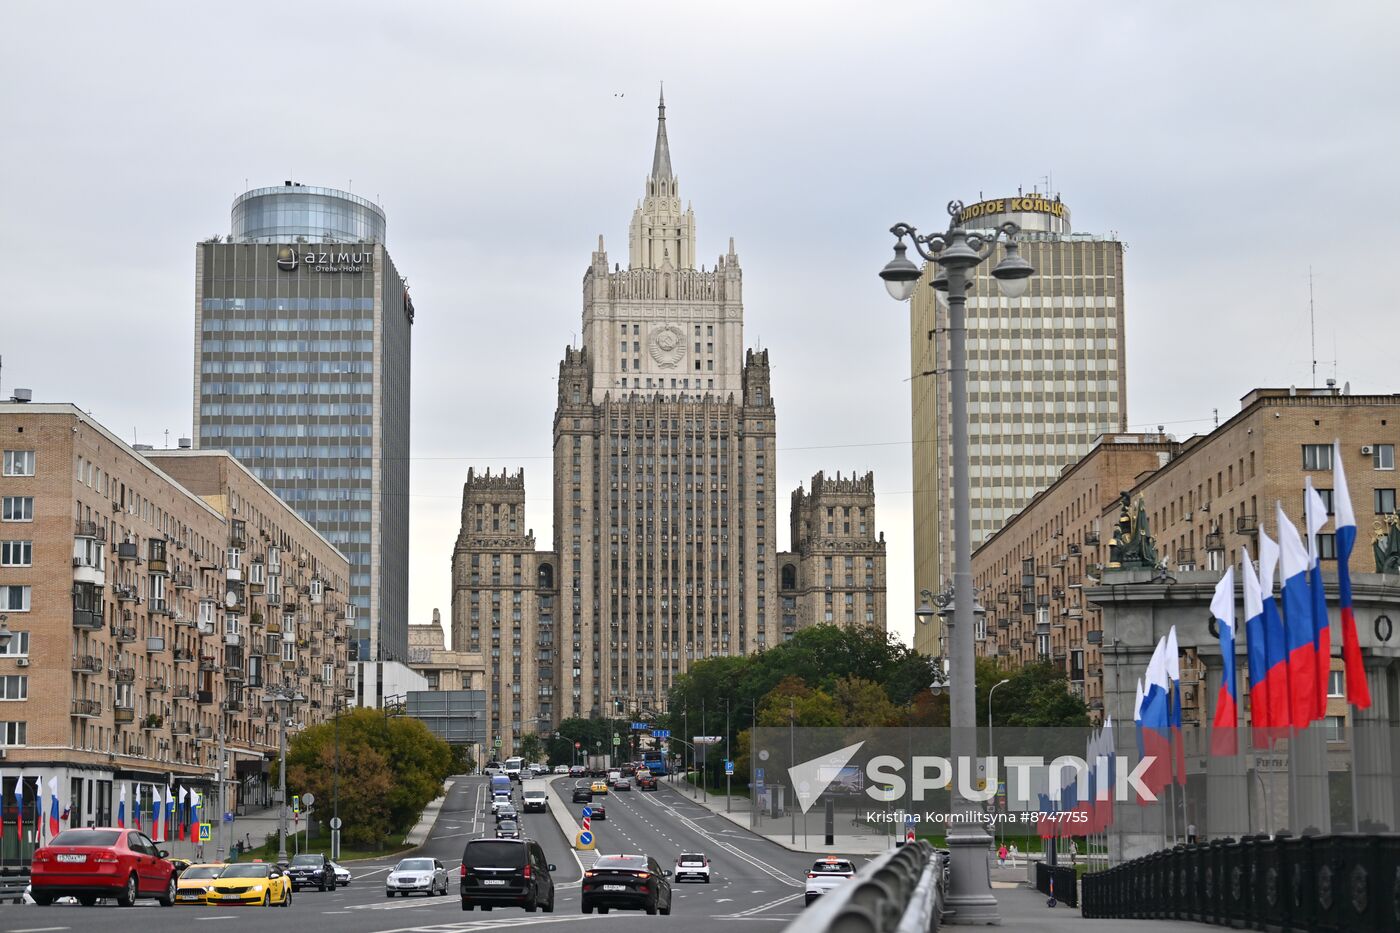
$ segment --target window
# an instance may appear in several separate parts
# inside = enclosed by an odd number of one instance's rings
[[[1336,551],[1336,537],[1335,533],[1321,533],[1317,535],[1318,555],[1320,559],[1335,560],[1337,556]]]
[[[0,520],[11,522],[28,522],[33,520],[33,497],[17,496],[5,496],[0,504]]]
[[[23,721],[0,722],[0,746],[22,746],[26,744],[27,723]]]
[[[1304,470],[1332,470],[1332,457],[1333,447],[1329,444],[1302,444]]]
[[[13,632],[11,640],[0,652],[0,657],[18,657],[27,656],[29,651],[29,632]]]
[[[1381,515],[1396,513],[1396,488],[1376,488],[1374,492],[1374,510],[1376,514]]]
[[[1325,514],[1330,516],[1334,514],[1334,492],[1332,489],[1316,488],[1315,490],[1325,505]]]
[[[35,472],[35,450],[5,450],[3,456],[3,476],[33,476]]]
[[[9,540],[0,542],[0,566],[17,567],[26,567],[32,565],[32,542],[27,540]]]
[[[0,700],[27,700],[27,676],[21,675],[0,676]]]
[[[1396,444],[1376,444],[1372,456],[1372,461],[1378,469],[1396,469]]]
[[[1328,697],[1345,697],[1345,671],[1333,670],[1329,672],[1329,678]]]
[[[30,610],[31,586],[8,585],[10,586],[0,586],[0,610],[7,611],[26,612]]]
[[[1345,725],[1345,716],[1328,716],[1326,720],[1327,732],[1327,741],[1332,742],[1338,742],[1345,741],[1344,731]]]

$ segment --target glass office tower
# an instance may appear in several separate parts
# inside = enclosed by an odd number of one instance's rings
[[[385,247],[385,214],[376,204],[349,193],[287,182],[283,186],[251,190],[234,200],[231,236],[201,242],[196,251],[195,446],[228,449],[350,559],[350,604],[355,607],[356,655],[359,660],[407,660],[408,463],[412,303]]]

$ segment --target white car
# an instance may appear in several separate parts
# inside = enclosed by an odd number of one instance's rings
[[[806,875],[805,903],[809,905],[817,898],[853,878],[856,870],[854,865],[850,860],[830,856],[816,861]]]
[[[331,864],[336,875],[337,881],[337,886],[346,886],[350,884],[352,880],[352,872],[336,863],[332,862]]]
[[[683,880],[692,879],[710,883],[710,860],[702,853],[682,853],[676,862],[673,874],[674,881],[678,883]]]
[[[511,795],[507,794],[494,794],[491,805],[491,811],[494,816],[503,806],[513,806]]]
[[[404,897],[413,892],[420,892],[432,896],[449,894],[449,876],[446,868],[442,862],[433,858],[408,858],[400,861],[386,878],[386,897],[392,897],[397,893]]]
[[[569,767],[563,764],[554,767],[553,772],[556,775],[568,775],[570,771]]]

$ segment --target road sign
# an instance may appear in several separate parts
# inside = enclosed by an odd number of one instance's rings
[[[309,809],[314,805],[316,799],[313,793],[307,793],[301,795],[301,799],[306,808]]]
[[[294,814],[299,812],[301,808],[301,799],[299,795],[294,795],[292,799],[292,809]]]
[[[591,818],[592,812],[591,807],[586,806],[582,808],[581,815],[582,818],[585,819]]]
[[[496,737],[494,741],[494,747],[499,748],[502,746],[502,740],[500,737]]]
[[[612,742],[613,746],[618,746],[620,743],[620,737],[618,734],[614,733],[612,737]]]
[[[200,822],[198,829],[198,838],[200,843],[206,843],[211,841],[212,837],[212,824],[208,822]]]
[[[633,722],[631,725],[631,731],[645,731],[649,728],[649,724],[645,722]]]
[[[582,819],[581,830],[587,833],[591,833],[591,819],[587,818]]]
[[[695,745],[711,745],[723,743],[723,736],[694,736],[691,742]]]
[[[234,823],[234,813],[226,811],[223,815],[223,823]]]
[[[734,765],[732,760],[725,760],[724,764],[724,768],[726,776],[732,776],[734,773]]]
[[[593,833],[587,831],[582,831],[577,834],[575,847],[579,849],[593,850],[595,844]]]
[[[650,732],[652,737],[658,739],[670,739],[671,733],[669,729],[654,729]]]
[[[755,782],[761,786],[764,782],[764,768],[758,766],[755,770]]]
[[[342,828],[343,822],[339,817],[333,817],[329,822],[330,828],[334,830],[339,830]]]

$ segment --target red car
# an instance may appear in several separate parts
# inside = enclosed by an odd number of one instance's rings
[[[65,830],[34,854],[31,871],[31,894],[37,905],[48,906],[58,897],[73,896],[84,906],[91,906],[100,898],[115,898],[120,906],[131,906],[139,896],[156,898],[163,907],[175,904],[177,882],[175,868],[147,836],[139,831],[117,828],[89,828]]]

